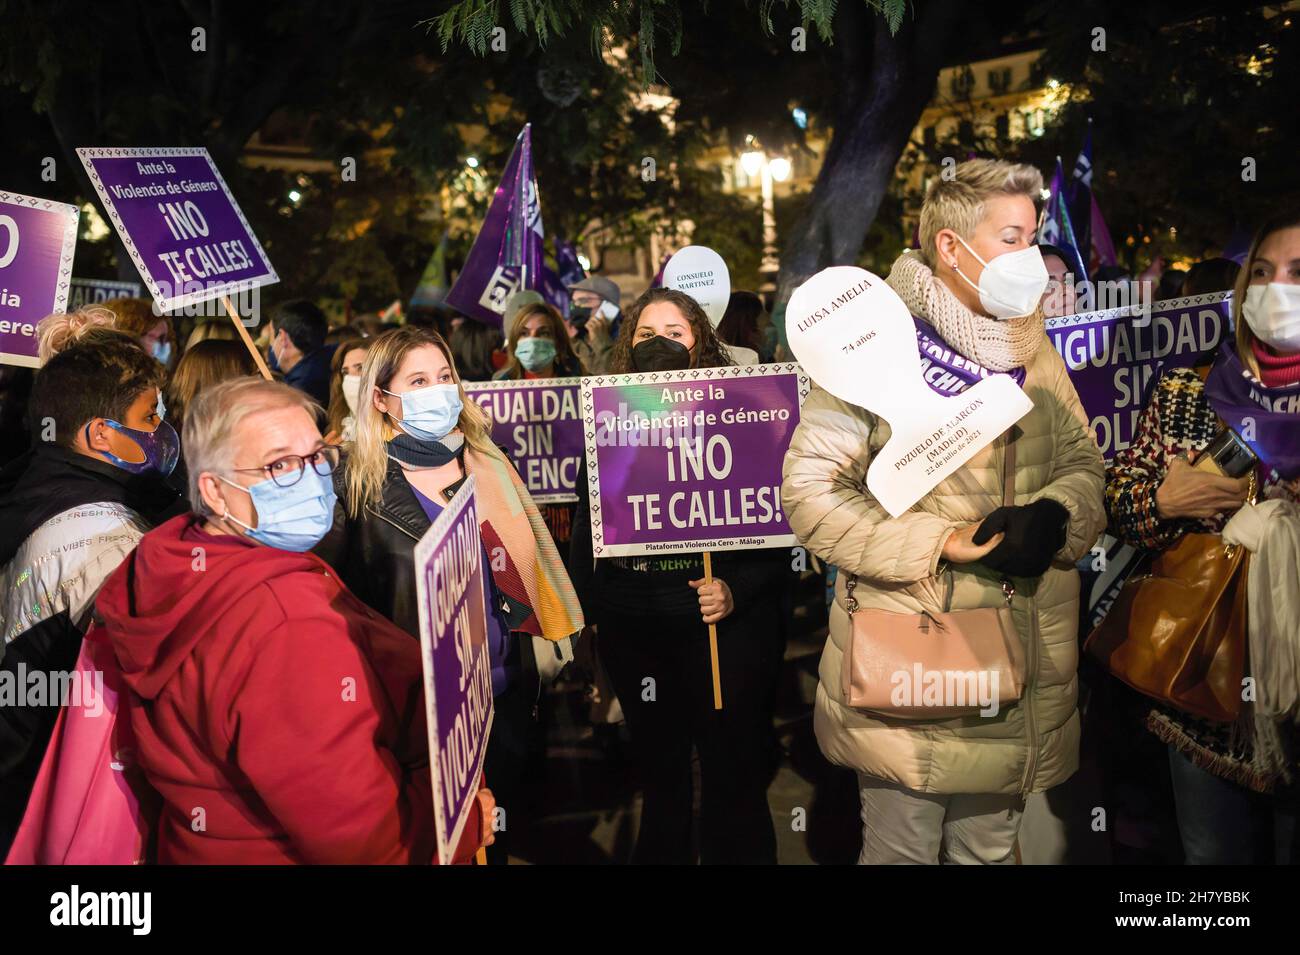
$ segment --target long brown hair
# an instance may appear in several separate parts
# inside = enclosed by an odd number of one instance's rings
[[[514,352],[528,320],[538,315],[545,316],[555,341],[556,353],[553,367],[557,375],[583,375],[587,373],[572,348],[570,337],[558,310],[546,303],[532,303],[519,309],[509,330],[507,341],[508,362],[505,368],[505,377],[515,381],[525,377],[525,370]]]
[[[185,413],[199,393],[221,382],[256,373],[256,368],[250,354],[241,342],[210,339],[196,343],[185,351],[164,391],[164,401],[167,412],[166,417],[178,431],[182,430]]]
[[[327,433],[341,433],[344,419],[350,414],[342,388],[344,374],[344,364],[347,353],[358,349],[368,352],[371,340],[359,337],[352,337],[338,344],[331,359],[330,388],[329,392]]]
[[[376,408],[373,399],[375,389],[387,390],[407,354],[416,348],[433,345],[440,349],[448,361],[453,382],[457,384],[463,407],[457,424],[466,444],[481,453],[505,459],[492,441],[487,417],[478,403],[466,394],[449,345],[436,331],[418,326],[407,325],[386,332],[372,339],[364,367],[355,421],[355,438],[348,455],[345,479],[347,512],[354,517],[358,516],[367,504],[377,501],[382,495],[388,467],[387,443],[398,431],[383,413]]]
[[[1285,229],[1300,227],[1300,213],[1293,211],[1267,219],[1256,232],[1234,286],[1231,310],[1235,329],[1235,342],[1238,356],[1244,367],[1257,377],[1262,373],[1252,347],[1257,338],[1241,314],[1247,289],[1251,283],[1252,274],[1260,247],[1272,234]]]
[[[625,314],[619,336],[612,349],[608,370],[610,374],[635,372],[632,356],[637,325],[641,314],[647,306],[657,303],[672,304],[689,321],[695,340],[692,355],[692,368],[730,366],[734,364],[724,349],[707,315],[697,301],[685,293],[678,290],[659,287],[650,289],[641,295]]]

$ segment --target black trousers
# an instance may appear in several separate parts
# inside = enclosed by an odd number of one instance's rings
[[[641,823],[633,861],[638,864],[692,864],[693,807],[692,748],[699,752],[701,779],[700,859],[704,864],[775,864],[776,856],[775,832],[766,794],[770,773],[770,739],[773,716],[771,691],[780,663],[771,629],[776,610],[764,601],[742,616],[734,615],[718,625],[719,653],[723,709],[714,710],[708,631],[697,613],[690,616],[600,614],[597,650],[618,694],[626,718],[643,793]]]
[[[488,788],[492,791],[497,806],[505,812],[505,828],[496,832],[496,841],[486,849],[488,865],[507,865],[510,854],[512,827],[522,823],[527,809],[525,805],[526,772],[538,746],[544,746],[537,720],[539,681],[531,645],[529,635],[514,633],[512,637],[507,660],[512,667],[517,667],[515,680],[503,693],[494,697],[494,716],[484,760],[484,772]]]

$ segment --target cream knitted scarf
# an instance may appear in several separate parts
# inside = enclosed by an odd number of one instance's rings
[[[1030,315],[1010,320],[1000,320],[973,313],[939,280],[917,254],[909,251],[899,256],[892,266],[886,282],[900,297],[914,315],[929,322],[952,349],[992,371],[1003,372],[1029,364],[1044,340],[1044,320],[1041,308]]]
[[[1290,780],[1292,759],[1285,741],[1293,733],[1280,730],[1280,723],[1300,723],[1300,631],[1295,624],[1300,605],[1294,583],[1300,576],[1300,504],[1276,498],[1253,506],[1243,506],[1222,530],[1223,541],[1244,546],[1252,552],[1247,574],[1247,605],[1248,657],[1256,691],[1253,713],[1254,762],[1263,772]]]

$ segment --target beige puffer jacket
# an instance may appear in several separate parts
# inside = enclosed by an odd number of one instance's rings
[[[1061,358],[1044,335],[1023,385],[1035,408],[1017,423],[1016,505],[1047,497],[1060,502],[1070,513],[1067,540],[1052,567],[1038,581],[1016,579],[1012,613],[1026,648],[1026,689],[1018,705],[1002,707],[996,716],[917,721],[876,716],[846,707],[841,689],[841,658],[848,645],[851,626],[845,603],[845,577],[858,575],[855,595],[861,607],[911,613],[942,610],[947,579],[939,573],[942,547],[953,528],[980,521],[1001,504],[1005,436],[994,441],[900,517],[893,519],[865,488],[868,464],[891,434],[887,422],[814,386],[784,462],[782,497],[792,529],[813,553],[839,567],[828,637],[820,663],[814,722],[819,746],[830,761],[926,793],[1024,793],[1044,790],[1069,778],[1078,766],[1079,728],[1076,700],[1078,575],[1072,564],[1092,547],[1105,524],[1103,459]],[[954,564],[953,610],[1000,606],[1003,601],[999,576],[977,564]]]

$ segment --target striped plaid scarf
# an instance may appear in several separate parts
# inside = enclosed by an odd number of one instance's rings
[[[557,641],[576,634],[585,626],[580,604],[551,536],[538,509],[513,467],[503,458],[466,446],[463,459],[466,474],[475,476],[482,538],[492,567],[493,581],[508,603],[504,612],[509,629]]]

